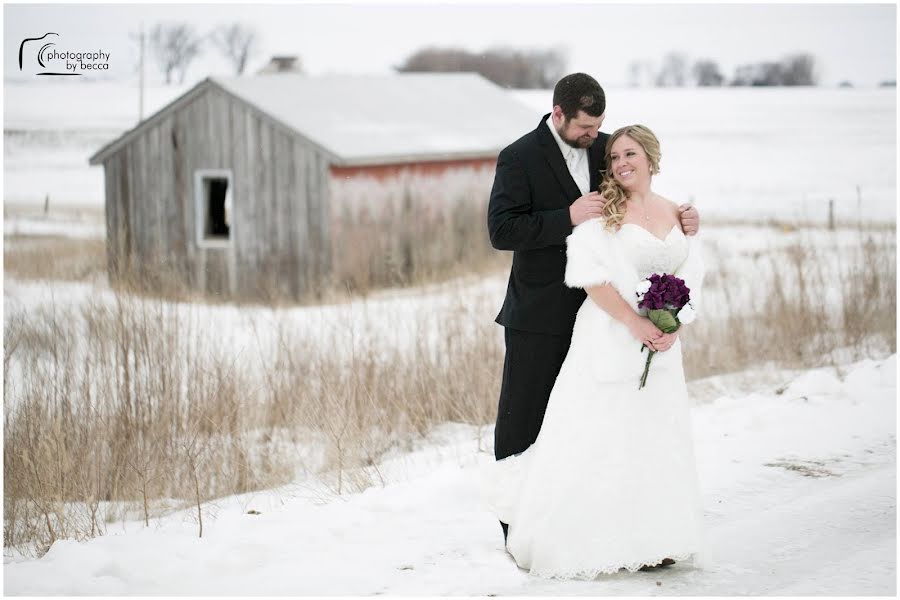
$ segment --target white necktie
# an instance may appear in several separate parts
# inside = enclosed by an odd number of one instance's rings
[[[582,153],[574,148],[570,148],[566,157],[567,166],[575,182],[582,194],[586,194],[590,185],[589,178],[585,178],[585,169],[580,168]]]

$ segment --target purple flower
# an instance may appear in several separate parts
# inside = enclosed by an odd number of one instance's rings
[[[689,290],[682,279],[670,274],[653,274],[646,279],[650,282],[650,287],[644,295],[637,307],[651,310],[667,308],[677,310],[681,309],[690,299]]]
[[[676,331],[682,322],[687,323],[694,319],[693,309],[688,303],[690,299],[690,290],[682,279],[670,274],[660,274],[653,273],[637,286],[637,293],[640,300],[637,308],[646,308],[651,321],[662,330],[668,333]],[[639,389],[643,388],[648,376],[650,364],[656,351],[650,350],[645,364],[645,368],[639,384]],[[680,312],[684,313],[684,321],[679,321],[678,316]],[[645,292],[641,296],[641,290],[646,288]],[[645,350],[642,344],[641,351]]]
[[[663,294],[660,290],[651,288],[644,296],[643,300],[639,305],[640,308],[655,309],[661,309],[665,307],[665,302]]]

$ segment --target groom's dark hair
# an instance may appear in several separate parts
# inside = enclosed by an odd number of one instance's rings
[[[577,116],[579,109],[592,117],[600,117],[605,112],[605,94],[599,83],[592,77],[584,73],[572,73],[559,80],[554,89],[553,98],[553,106],[559,105],[567,119],[571,119]]]

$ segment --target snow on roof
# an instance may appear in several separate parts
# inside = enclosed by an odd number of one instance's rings
[[[501,149],[537,125],[540,116],[510,93],[477,74],[471,73],[405,73],[389,75],[334,75],[313,77],[294,74],[259,75],[254,77],[210,78],[214,83],[273,117],[336,156],[342,164],[382,163],[396,161],[495,155]]]

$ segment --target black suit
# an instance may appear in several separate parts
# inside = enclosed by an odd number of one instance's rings
[[[545,115],[536,129],[506,147],[499,155],[488,211],[488,227],[492,244],[496,249],[513,251],[513,261],[505,301],[495,321],[505,327],[506,352],[495,434],[495,458],[500,459],[524,451],[536,440],[552,388],[569,347],[576,313],[586,297],[584,290],[567,288],[564,283],[566,252],[566,237],[573,232],[568,207],[582,195],[570,173],[557,143],[545,121],[549,115]],[[591,190],[598,190],[608,135],[600,133],[588,152]]]

